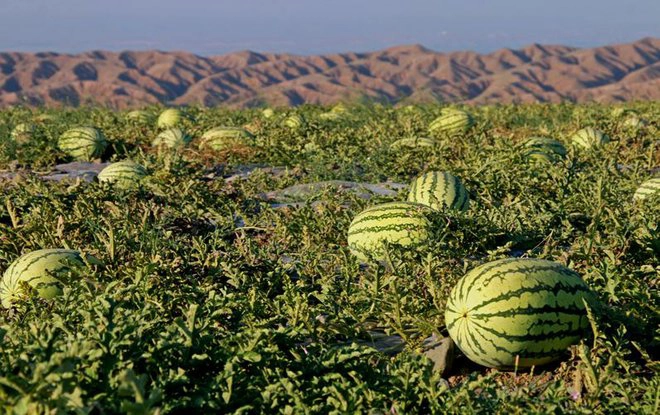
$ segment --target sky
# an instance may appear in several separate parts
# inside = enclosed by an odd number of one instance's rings
[[[70,0],[0,0],[0,51],[49,51],[72,53],[90,50],[184,50],[207,56],[242,50],[304,54],[371,51],[402,44],[420,44],[437,51],[471,50],[485,52],[505,47],[515,48],[535,43],[587,47],[629,42],[648,36],[660,37],[660,0],[399,0]]]

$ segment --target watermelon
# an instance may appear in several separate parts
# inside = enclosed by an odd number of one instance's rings
[[[291,128],[292,129],[298,129],[302,128],[306,125],[306,121],[305,120],[301,115],[297,114],[292,114],[285,119],[282,124],[287,127]]]
[[[386,244],[398,245],[410,248],[420,247],[426,244],[430,236],[431,223],[426,216],[431,209],[423,205],[407,202],[390,202],[369,207],[357,215],[350,224],[348,232],[348,246],[352,253],[365,263],[370,258],[381,259],[385,253]]]
[[[215,127],[205,132],[201,137],[200,148],[206,147],[215,150],[224,150],[232,147],[238,144],[246,145],[251,143],[254,137],[250,132],[243,128],[237,127]]]
[[[660,196],[660,177],[656,177],[643,182],[640,186],[635,192],[633,196],[633,200],[643,200],[655,196]]]
[[[36,130],[36,126],[31,123],[22,123],[15,126],[11,133],[11,138],[15,141],[19,143],[24,143],[30,140],[30,139]]]
[[[566,157],[567,151],[564,145],[558,140],[546,137],[531,137],[524,143],[524,147],[542,151],[549,154],[554,154],[560,157]]]
[[[320,118],[327,121],[336,121],[340,120],[345,116],[341,113],[339,113],[330,111],[328,112],[322,113],[319,115],[319,119]]]
[[[262,110],[262,116],[267,119],[272,118],[275,114],[274,110],[270,108],[266,108]]]
[[[614,118],[620,118],[627,115],[635,115],[638,113],[634,110],[621,107],[615,107],[611,112],[611,116]]]
[[[152,146],[157,147],[164,146],[170,148],[179,148],[187,146],[191,139],[191,138],[178,128],[170,128],[158,134],[156,138],[152,142]]]
[[[154,118],[152,114],[146,111],[142,110],[135,110],[128,112],[125,116],[127,120],[137,123],[142,124],[148,124],[152,123]]]
[[[97,259],[91,256],[83,254],[76,250],[60,249],[44,249],[31,252],[21,256],[13,262],[5,272],[0,283],[0,299],[4,308],[10,308],[15,301],[25,297],[29,293],[24,288],[24,283],[35,289],[40,298],[51,299],[62,294],[62,287],[64,283],[59,276],[75,267],[83,267],[86,262],[93,265],[102,265]]]
[[[348,109],[343,103],[339,103],[333,107],[330,111],[331,113],[340,114],[346,113],[350,111]]]
[[[559,156],[546,149],[529,149],[525,154],[526,160],[532,164],[540,164],[555,163]]]
[[[58,146],[61,150],[78,161],[89,161],[101,157],[107,146],[107,142],[105,136],[97,129],[90,127],[76,127],[65,132],[59,137]]]
[[[183,119],[183,114],[179,109],[171,108],[163,111],[159,116],[157,120],[157,127],[162,129],[166,129],[171,128],[178,126]]]
[[[119,188],[128,188],[133,187],[139,183],[148,174],[145,168],[134,161],[126,160],[113,163],[104,168],[98,175],[99,182],[110,183]]]
[[[609,142],[610,140],[608,136],[603,133],[603,132],[591,127],[586,127],[576,132],[572,137],[572,143],[577,146],[587,149],[592,148],[599,147]]]
[[[469,206],[469,195],[459,178],[447,172],[432,171],[421,175],[412,182],[408,196],[408,201],[426,205],[435,210],[452,209],[463,211],[467,210]]]
[[[433,134],[454,137],[460,135],[468,131],[472,126],[474,122],[470,114],[464,111],[456,109],[443,109],[440,116],[431,122],[428,128],[428,131]]]
[[[471,360],[481,365],[500,369],[523,368],[545,364],[560,358],[568,347],[580,341],[587,333],[589,324],[583,300],[591,303],[595,298],[589,288],[577,273],[555,262],[537,259],[508,258],[484,264],[472,270],[459,280],[450,293],[445,314],[445,324],[451,337],[462,352]]]
[[[398,149],[402,148],[407,147],[407,148],[424,147],[428,148],[437,146],[438,142],[434,139],[425,137],[421,137],[417,138],[405,138],[397,140],[390,145],[390,148],[394,149]]]
[[[34,118],[36,122],[43,123],[52,122],[57,120],[57,118],[55,115],[51,114],[43,113]]]
[[[621,122],[621,127],[625,129],[634,130],[642,128],[646,125],[646,121],[634,115],[631,115],[627,117]]]

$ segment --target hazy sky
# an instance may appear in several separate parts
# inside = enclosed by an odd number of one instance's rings
[[[306,54],[348,51],[369,51],[394,45],[419,43],[438,51],[463,50],[488,51],[503,47],[518,47],[532,43],[561,44],[584,47],[631,41],[647,36],[660,36],[660,0],[413,0],[67,0],[0,0],[0,51],[42,51],[75,52],[96,49],[112,50],[141,49],[186,50],[205,55],[218,54],[245,49]]]

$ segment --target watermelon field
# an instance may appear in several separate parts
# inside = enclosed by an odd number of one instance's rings
[[[118,111],[100,108],[54,109],[8,108],[0,112],[0,413],[12,414],[366,413],[371,414],[660,414],[660,102],[619,105],[540,104],[481,106],[437,105],[386,106],[377,104],[238,110],[196,107]]]

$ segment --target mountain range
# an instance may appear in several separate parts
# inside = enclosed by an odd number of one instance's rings
[[[184,52],[142,51],[107,52],[95,51],[77,54],[0,52],[0,107],[19,104],[51,106],[97,104],[118,108],[138,107],[150,104],[180,105],[199,104],[208,106],[225,105],[235,107],[300,105],[305,103],[324,104],[355,100],[397,103],[462,102],[474,104],[540,102],[607,102],[660,99],[660,38],[645,38],[631,43],[589,48],[534,44],[520,49],[503,49],[484,54],[467,51],[442,53],[417,45],[399,46],[369,53],[345,53],[310,56],[246,51],[207,57]]]

